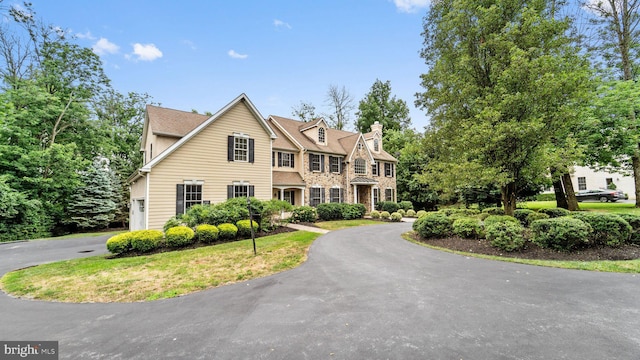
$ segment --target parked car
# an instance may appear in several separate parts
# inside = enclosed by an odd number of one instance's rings
[[[594,190],[587,190],[579,191],[576,195],[577,201],[579,202],[587,200],[594,200],[602,202],[614,202],[620,199],[625,199],[625,194],[621,191],[602,189],[596,189]]]

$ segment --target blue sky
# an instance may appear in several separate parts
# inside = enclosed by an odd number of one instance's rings
[[[422,20],[427,10],[428,0],[408,0],[252,1],[82,0],[32,0],[37,15],[46,22],[66,29],[76,37],[79,44],[94,49],[102,58],[105,70],[117,90],[124,93],[129,91],[146,92],[163,106],[183,110],[216,111],[241,93],[246,93],[264,117],[272,114],[291,117],[292,109],[302,101],[314,104],[318,113],[330,111],[325,102],[328,85],[345,86],[353,97],[356,105],[362,99],[376,79],[391,81],[393,95],[406,101],[411,111],[412,126],[420,131],[428,122],[425,112],[414,108],[414,93],[421,91],[419,75],[428,70],[419,55],[422,44]],[[356,116],[352,114],[349,125],[350,129]]]

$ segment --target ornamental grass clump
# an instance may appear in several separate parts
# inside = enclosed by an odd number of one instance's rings
[[[166,240],[167,246],[175,248],[186,246],[192,244],[195,239],[195,232],[190,228],[186,226],[179,226],[168,229],[166,233]]]
[[[213,243],[218,239],[218,235],[219,231],[217,227],[213,225],[203,224],[196,227],[196,237],[199,242],[206,243]]]
[[[531,228],[532,232],[531,241],[541,247],[546,248],[563,251],[570,251],[589,244],[589,236],[593,230],[590,225],[576,218],[566,217],[543,219],[535,221],[531,224]]]

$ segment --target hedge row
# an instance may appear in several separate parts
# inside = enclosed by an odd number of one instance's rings
[[[363,217],[366,211],[365,205],[361,204],[335,203],[320,203],[316,208],[318,219],[323,221],[338,220],[345,220],[358,219]]]

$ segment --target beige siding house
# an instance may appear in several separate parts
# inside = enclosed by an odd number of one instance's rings
[[[166,221],[174,215],[183,213],[194,204],[218,203],[232,197],[254,196],[261,199],[272,198],[272,143],[277,137],[247,96],[242,94],[212,116],[191,113],[153,106],[147,106],[141,148],[144,155],[144,165],[130,177],[131,195],[130,229],[161,229]]]

